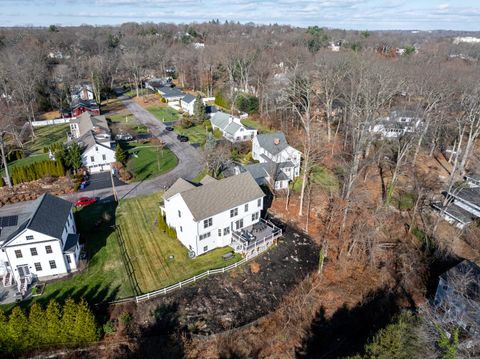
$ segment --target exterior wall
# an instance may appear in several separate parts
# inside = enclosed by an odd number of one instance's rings
[[[193,115],[194,113],[194,105],[195,101],[194,101],[190,103],[186,103],[188,102],[181,101],[181,108],[190,115]]]
[[[204,219],[196,222],[180,194],[178,194],[165,201],[164,206],[167,224],[176,229],[177,233],[177,237],[184,246],[190,250],[194,251],[196,255],[201,255],[213,249],[230,245],[232,240],[232,231],[237,231],[236,222],[243,219],[243,226],[237,230],[246,227],[258,222],[260,218],[260,213],[263,208],[263,199],[262,197],[258,207],[258,199],[248,202],[248,209],[245,211],[245,203],[238,207],[238,215],[234,217],[230,217],[230,209],[221,213],[212,216],[212,225],[204,229]],[[206,234],[210,231],[210,237],[199,240],[200,235]],[[252,220],[252,214],[259,212],[257,219]],[[225,228],[228,228],[228,233],[224,234]],[[221,228],[221,235],[217,232]],[[180,218],[178,214],[179,210],[181,214]]]
[[[301,157],[301,152],[290,146],[281,152],[276,155],[272,155],[259,145],[257,138],[252,141],[252,158],[260,162],[260,163],[264,163],[267,161],[261,156],[262,154],[270,158],[274,162],[278,163],[290,161],[295,165],[293,172],[289,173],[285,172],[289,177],[292,180],[300,175]]]
[[[260,212],[257,220],[252,220],[252,214],[259,212],[263,209],[263,199],[261,199],[261,203],[259,207],[256,200],[248,202],[248,208],[245,212],[245,204],[238,206],[238,215],[234,217],[230,217],[230,209],[216,215],[212,216],[212,226],[204,229],[203,220],[200,221],[198,225],[198,236],[210,232],[210,237],[198,241],[198,254],[203,254],[215,248],[226,246],[231,244],[232,238],[232,232],[239,230],[258,222],[260,217]],[[243,226],[237,229],[236,224],[238,220],[243,220]],[[229,227],[229,233],[224,236],[224,230]],[[217,231],[221,228],[221,236]]]
[[[74,117],[78,117],[83,113],[88,111],[89,112],[93,115],[95,116],[100,115],[100,109],[95,109],[93,110],[86,107],[81,106],[73,109],[72,110],[72,116]]]
[[[236,131],[235,134],[233,136],[233,142],[242,142],[251,140],[256,137],[257,131],[258,130],[249,130],[243,127]]]
[[[28,265],[29,271],[33,274],[38,277],[52,276],[67,273],[67,269],[63,253],[63,245],[61,240],[53,238],[37,232],[28,229],[23,232],[10,244],[4,249],[15,278],[19,277],[17,266],[22,265]],[[51,270],[49,261],[55,260],[56,268]],[[15,250],[21,250],[22,258],[16,258]],[[38,271],[35,267],[35,263],[41,263],[42,270]],[[46,246],[51,246],[53,253],[46,253]],[[26,235],[34,235],[34,240],[26,240]],[[35,248],[38,254],[34,256],[31,253],[31,248]]]
[[[197,224],[194,220],[192,215],[180,194],[178,194],[164,201],[164,210],[166,218],[166,223],[173,228],[175,228],[177,233],[177,237],[182,244],[187,248],[194,251],[197,255],[197,239],[198,235]],[[180,210],[180,216],[178,215]]]
[[[83,165],[87,167],[89,171],[93,173],[98,172],[110,170],[111,168],[110,164],[115,162],[115,153],[112,149],[99,145],[97,145],[90,148],[83,153],[82,154],[82,161]],[[103,159],[103,155],[105,155],[105,160]]]

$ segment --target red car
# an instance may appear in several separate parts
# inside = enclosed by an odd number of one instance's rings
[[[97,198],[82,197],[77,201],[76,201],[75,205],[78,206],[86,206],[91,204],[97,201]]]

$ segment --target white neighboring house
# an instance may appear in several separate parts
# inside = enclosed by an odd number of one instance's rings
[[[183,245],[196,255],[201,255],[213,249],[230,245],[237,251],[247,254],[260,247],[271,245],[274,239],[282,234],[278,228],[260,219],[263,205],[264,194],[249,172],[219,180],[207,176],[197,185],[180,178],[164,193],[164,201],[160,208],[166,219],[166,223],[176,230],[177,237]]]
[[[420,117],[416,111],[412,110],[396,110],[392,111],[388,117],[380,119],[377,124],[369,128],[370,133],[376,133],[386,138],[397,138],[406,134],[407,133],[413,133],[421,125],[422,121]]]
[[[288,187],[288,182],[293,180],[300,175],[301,157],[301,152],[289,145],[284,134],[280,131],[275,133],[261,134],[256,136],[252,142],[252,158],[260,162],[259,164],[249,165],[244,168],[256,174],[255,176],[258,182],[261,178],[257,176],[261,174],[260,168],[269,175],[264,179],[270,182],[274,179],[274,189],[284,189]]]
[[[111,169],[111,163],[115,162],[115,152],[112,147],[111,134],[106,119],[104,115],[96,116],[92,116],[89,112],[85,112],[80,116],[70,122],[70,128],[73,139],[78,143],[82,150],[82,164],[92,173],[107,171]]]
[[[223,112],[218,111],[220,112],[216,112],[212,115],[210,120],[214,131],[217,127],[222,133],[224,138],[233,143],[238,142],[242,142],[246,141],[251,140],[257,135],[257,130],[245,127],[241,122],[239,118],[233,116]]]
[[[58,197],[46,193],[39,198],[34,203],[30,212],[0,218],[2,222],[2,229],[0,235],[0,275],[4,286],[10,286],[16,284],[19,292],[25,293],[29,284],[35,279],[49,279],[77,271],[80,248],[79,241],[72,209],[74,204]]]
[[[92,86],[87,83],[86,83],[74,86],[71,90],[71,95],[72,101],[75,100],[92,100],[94,99],[94,95]]]
[[[196,97],[190,94],[186,94],[180,101],[180,105],[183,111],[188,113],[189,115],[193,115],[194,113],[194,108],[196,100]]]

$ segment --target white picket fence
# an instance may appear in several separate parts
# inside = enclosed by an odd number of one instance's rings
[[[76,118],[77,117],[73,117],[71,118],[62,118],[50,120],[36,121],[32,121],[32,126],[35,127],[39,127],[53,125],[63,124],[70,123],[71,120],[75,120]]]
[[[116,301],[111,304],[116,304],[128,302],[135,300],[137,303],[148,300],[161,295],[165,295],[170,292],[177,289],[181,288],[196,281],[214,274],[224,273],[240,266],[254,258],[260,254],[267,250],[267,247],[253,254],[247,256],[241,260],[235,263],[228,266],[216,269],[212,269],[175,284],[161,289],[137,296]]]

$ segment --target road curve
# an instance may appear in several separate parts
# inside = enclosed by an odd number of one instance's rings
[[[178,159],[178,163],[176,167],[170,171],[164,174],[151,179],[122,186],[116,188],[118,197],[120,199],[140,196],[163,190],[168,187],[180,177],[190,180],[194,178],[201,172],[204,167],[204,162],[201,154],[198,150],[188,143],[178,141],[174,132],[165,131],[166,126],[153,115],[127,96],[121,95],[117,98],[119,98],[140,123],[144,124],[149,130],[152,135],[162,140],[169,149],[175,154]],[[85,191],[68,194],[61,197],[71,201],[75,201],[82,196],[94,197],[98,197],[102,200],[109,200],[113,198],[113,193],[111,188],[92,191]],[[33,201],[26,201],[10,205],[6,205],[0,208],[0,215],[4,215],[10,211],[18,213],[30,206]]]

